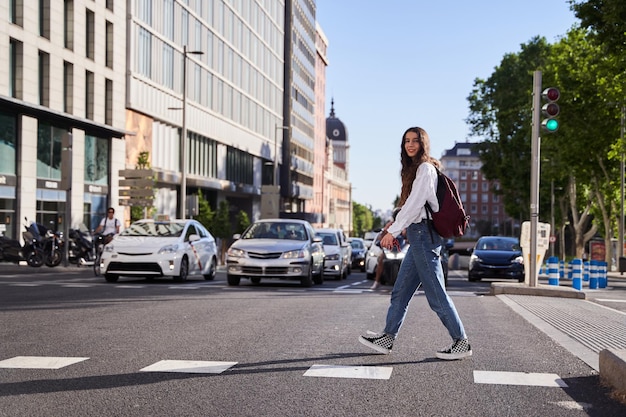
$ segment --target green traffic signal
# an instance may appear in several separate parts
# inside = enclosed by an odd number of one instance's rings
[[[559,129],[559,124],[558,120],[554,119],[545,119],[542,123],[542,127],[548,132],[555,132]]]

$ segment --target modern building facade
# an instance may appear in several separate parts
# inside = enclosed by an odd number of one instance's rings
[[[318,224],[329,215],[322,197],[316,202],[316,176],[327,186],[328,157],[323,159],[325,174],[314,171],[320,150],[315,144],[321,140],[327,151],[323,103],[325,80],[318,80],[317,59],[325,59],[327,41],[315,23],[315,0],[228,1],[224,0],[43,0],[38,1],[10,0],[0,5],[7,24],[0,26],[0,57],[5,69],[0,70],[0,227],[2,234],[19,237],[23,217],[54,225],[83,223],[93,230],[111,205],[127,226],[131,216],[123,171],[137,168],[142,159],[154,172],[153,194],[148,216],[195,216],[194,196],[201,193],[214,209],[224,200],[229,202],[233,219],[242,209],[254,220],[260,217],[261,187],[278,183],[281,187],[280,216],[304,218]]]
[[[0,4],[0,13],[4,22],[0,27],[0,106],[0,231],[10,237],[20,237],[24,218],[37,221],[55,229],[61,229],[64,225],[84,223],[91,227],[106,214],[107,205],[118,206],[112,196],[116,194],[117,172],[124,167],[125,97],[126,44],[114,41],[126,37],[126,1],[43,0],[39,1],[11,0]]]
[[[519,236],[520,225],[506,214],[502,200],[497,192],[500,186],[498,181],[488,181],[481,171],[482,163],[472,143],[465,143],[456,143],[454,147],[445,151],[440,159],[444,170],[449,177],[454,180],[458,187],[460,196],[464,204],[466,212],[470,215],[470,227],[468,236],[474,238],[484,235],[504,235]]]

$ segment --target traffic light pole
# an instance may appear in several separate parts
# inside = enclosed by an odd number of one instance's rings
[[[529,281],[529,286],[533,287],[537,287],[537,242],[539,203],[540,140],[539,131],[540,131],[542,79],[542,71],[534,71],[533,78],[533,97],[531,147],[531,182],[530,205],[530,244]]]

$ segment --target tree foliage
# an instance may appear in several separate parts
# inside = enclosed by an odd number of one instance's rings
[[[616,230],[616,209],[620,205],[615,190],[619,188],[619,161],[625,150],[619,136],[619,103],[623,104],[624,79],[623,62],[624,54],[615,46],[609,48],[600,42],[603,38],[582,28],[574,27],[554,44],[548,44],[545,39],[537,37],[522,45],[519,53],[506,54],[489,79],[476,79],[471,93],[468,98],[470,111],[467,121],[473,135],[484,139],[476,145],[483,165],[483,172],[488,179],[498,181],[506,212],[512,217],[527,221],[530,213],[530,186],[533,71],[540,70],[543,75],[543,86],[557,86],[561,91],[559,122],[561,126],[556,134],[546,134],[541,136],[540,220],[548,222],[553,206],[557,226],[569,224],[574,231],[577,256],[581,256],[586,242],[593,236],[599,227],[608,242]],[[574,6],[590,19],[587,26],[600,25],[604,21],[593,13],[610,3],[620,11],[612,10],[618,15],[624,11],[623,2],[602,2],[590,1]],[[605,36],[614,36],[617,43],[624,41],[624,32],[617,36],[605,28]],[[552,205],[552,197],[558,204]]]

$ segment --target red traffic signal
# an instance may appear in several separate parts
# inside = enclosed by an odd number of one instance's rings
[[[560,97],[560,93],[558,89],[554,87],[550,87],[545,89],[542,93],[542,98],[549,101],[550,102],[557,102]]]

